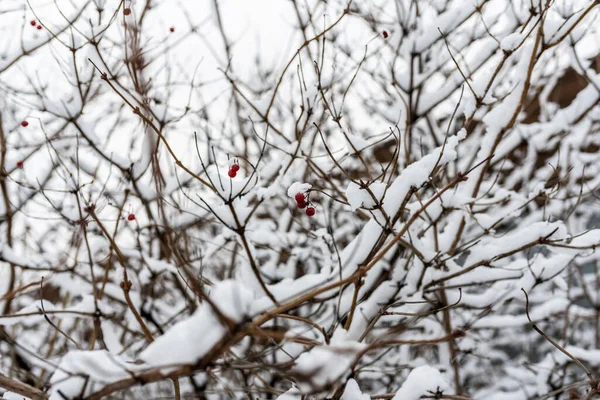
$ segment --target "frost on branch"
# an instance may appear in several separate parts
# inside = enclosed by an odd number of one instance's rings
[[[600,5],[592,0],[396,0],[269,2],[198,1],[173,4],[134,2],[54,2],[3,0],[0,10],[0,397],[42,399],[160,398],[399,399],[590,399],[600,395],[599,349],[600,143]]]

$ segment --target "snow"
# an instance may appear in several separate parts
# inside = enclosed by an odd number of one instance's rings
[[[92,381],[96,381],[107,384],[123,379],[129,378],[131,376],[129,371],[141,371],[143,368],[135,364],[123,361],[121,358],[103,350],[97,350],[95,351],[71,351],[62,358],[58,367],[50,380],[52,387],[50,391],[50,400],[54,400],[63,399],[65,395],[72,397],[76,397],[80,394],[85,383],[85,378],[77,374],[86,374]]]
[[[26,397],[23,396],[16,393],[10,392],[8,392],[8,391],[4,393],[2,399],[9,400],[30,400],[30,398]]]
[[[500,104],[492,109],[483,119],[487,129],[486,140],[490,140],[500,133],[503,128],[508,125],[512,117],[518,110],[525,85],[527,71],[531,54],[534,48],[534,44],[529,39],[522,47],[521,52],[525,54],[520,58],[519,63],[515,68],[515,71],[519,71],[520,76],[513,78],[519,82],[513,90],[502,100]],[[491,142],[489,146],[491,147]]]
[[[594,349],[585,349],[580,347],[574,346],[566,346],[565,350],[571,354],[572,356],[581,361],[585,361],[593,365],[600,365],[600,350]],[[557,350],[557,356],[565,361],[570,360],[565,354]]]
[[[569,307],[569,300],[562,298],[554,298],[547,301],[542,305],[538,306],[531,306],[530,312],[530,316],[533,321],[537,322],[563,312]],[[517,316],[511,316],[507,315],[503,316],[490,316],[482,320],[474,322],[474,326],[480,328],[507,328],[526,325],[529,321],[526,316],[527,315],[522,314]]]
[[[350,372],[349,367],[353,364],[354,359],[365,346],[353,340],[348,340],[346,331],[341,330],[336,330],[329,345],[318,346],[309,351],[302,354],[296,360],[293,372],[307,379],[310,382],[298,382],[298,388],[302,391],[308,392],[314,387],[323,387],[347,376]]]
[[[369,146],[369,142],[366,140],[358,136],[352,134],[346,133],[345,132],[345,136],[349,143],[347,151],[351,153],[358,152],[359,152]]]
[[[312,187],[312,185],[308,183],[298,182],[293,182],[288,188],[287,193],[288,197],[292,198],[294,199],[296,194],[299,193],[305,193],[309,191]]]
[[[470,253],[465,262],[466,265],[472,265],[484,261],[493,263],[494,257],[514,251],[525,244],[544,239],[560,238],[565,236],[566,232],[564,224],[560,222],[549,223],[545,222],[539,222],[526,227],[523,227],[498,238],[489,237],[484,240],[472,248]]]
[[[516,32],[509,35],[502,39],[501,43],[501,47],[503,51],[514,51],[517,47],[519,45],[524,41],[525,37],[522,33],[518,32]]]
[[[1,346],[0,373],[10,376],[36,376],[53,399],[85,397],[124,379],[135,383],[107,397],[172,397],[171,373],[182,370],[182,399],[201,386],[208,397],[331,398],[366,400],[376,395],[405,399],[456,395],[454,364],[458,360],[459,378],[473,399],[540,398],[555,390],[556,370],[565,386],[586,379],[585,374],[531,328],[525,310],[525,290],[532,320],[586,364],[600,365],[594,325],[600,240],[598,201],[600,96],[598,7],[590,8],[588,0],[551,1],[543,14],[531,14],[529,1],[490,0],[370,1],[348,3],[344,0],[293,2],[262,0],[247,2],[203,0],[173,4],[108,1],[85,4],[32,1],[3,0],[0,10],[0,180],[0,323],[8,336]],[[178,164],[162,140],[126,103],[138,104],[161,131],[179,162],[214,187],[208,188]],[[296,193],[308,194],[318,213],[312,219],[294,205]],[[449,344],[446,323],[465,332]],[[133,69],[138,44],[148,65]],[[226,174],[234,159],[242,167],[234,179]],[[133,307],[154,338],[145,339]],[[131,283],[128,300],[121,286],[125,271]],[[110,84],[102,79],[90,61],[109,73]],[[159,382],[131,379],[148,372]],[[84,208],[95,203],[98,222]],[[29,24],[33,18],[45,25],[41,32]],[[40,303],[41,278],[49,292]],[[578,74],[573,82],[564,83],[565,73]],[[132,7],[132,16],[123,15],[123,5]],[[467,174],[467,181],[452,182],[459,174]],[[459,360],[453,359],[451,344],[459,351]],[[22,357],[28,369],[8,353]],[[205,369],[207,355],[217,354]],[[44,319],[42,303],[52,323]]]
[[[277,400],[297,400],[303,397],[301,393],[297,388],[294,387],[277,397]]]
[[[193,364],[202,358],[217,343],[228,333],[227,327],[220,321],[219,317],[208,303],[204,302],[191,317],[176,324],[172,328],[149,345],[141,352],[139,357],[151,366],[160,367],[189,363]],[[239,323],[244,317],[249,316],[250,308],[254,297],[253,293],[236,281],[222,281],[212,288],[209,297],[221,313],[235,323]]]
[[[437,165],[443,165],[448,162],[454,160],[457,156],[456,148],[462,135],[449,137],[445,146],[440,146],[418,161],[406,167],[390,186],[384,199],[384,209],[388,215],[394,215],[400,207],[402,202],[412,187],[419,187],[428,180],[433,168]]]
[[[349,379],[346,384],[344,391],[340,399],[343,400],[369,400],[372,398],[367,394],[363,394],[360,389],[358,383],[353,379]]]
[[[449,384],[441,373],[436,369],[426,365],[412,369],[407,378],[393,398],[393,400],[418,400],[421,396],[435,394],[438,390],[443,391],[449,388]]]
[[[360,187],[354,182],[350,182],[346,190],[345,194],[352,210],[353,211],[361,207],[372,208],[377,205],[376,200],[379,204],[387,187],[383,182],[373,182],[364,189]],[[371,190],[371,194],[367,192]]]

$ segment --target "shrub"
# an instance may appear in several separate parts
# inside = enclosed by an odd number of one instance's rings
[[[596,248],[599,244],[600,55],[598,1],[493,0],[244,2],[28,2],[6,1],[0,15],[0,389],[34,399],[165,398],[502,399],[591,398],[600,394],[600,284]]]

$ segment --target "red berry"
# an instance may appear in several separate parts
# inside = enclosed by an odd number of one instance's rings
[[[30,124],[26,121],[22,121],[21,124],[22,127],[26,127]]]
[[[388,36],[388,32],[384,30],[382,34],[383,34],[383,38],[386,39],[387,39],[389,35]]]
[[[304,201],[300,201],[302,202],[297,202],[297,204],[298,208],[303,209],[307,206],[307,203]]]
[[[131,10],[130,8],[126,8],[123,10],[123,14],[126,16],[130,15],[131,14]]]
[[[298,203],[303,202],[305,201],[305,197],[303,193],[298,193],[295,195],[295,199]]]
[[[129,214],[127,218],[130,222],[131,221],[135,220],[135,215],[133,214]]]
[[[176,30],[174,29],[176,28],[172,27],[168,30],[172,33]]]
[[[42,26],[41,25],[37,25],[37,29],[40,30],[42,30]]]
[[[230,169],[236,172],[238,172],[240,170],[240,166],[237,164],[233,164]]]
[[[315,209],[314,207],[308,207],[306,210],[306,215],[311,216],[315,215],[316,210]]]
[[[22,168],[24,163],[23,162],[22,160],[18,161],[17,161],[16,165],[18,168]]]
[[[37,24],[38,23],[34,20],[31,20],[30,23],[31,26],[36,26]]]
[[[229,177],[231,178],[235,178],[237,173],[236,172],[235,170],[231,169],[230,169],[228,173]]]

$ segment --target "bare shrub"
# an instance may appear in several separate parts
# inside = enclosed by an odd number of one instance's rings
[[[102,0],[57,2],[2,0],[0,12],[0,394],[41,399],[157,398],[508,399],[591,399],[600,394],[600,276],[595,249],[599,245],[600,41],[597,0],[495,0],[235,1],[167,2]]]

